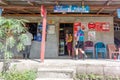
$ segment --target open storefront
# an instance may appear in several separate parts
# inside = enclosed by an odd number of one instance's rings
[[[47,1],[26,1],[21,0],[17,1],[11,3],[12,0],[11,1],[7,0],[5,1],[7,2],[2,1],[0,2],[2,10],[3,8],[4,10],[2,16],[7,17],[5,18],[10,18],[25,19],[31,21],[27,24],[30,28],[30,32],[33,34],[34,38],[32,45],[30,58],[40,58],[41,44],[41,39],[42,25],[41,27],[42,18],[40,15],[40,6],[41,4],[45,5],[46,8],[48,12],[47,15],[47,20],[46,37],[45,41],[46,45],[45,50],[45,58],[61,58],[61,56],[67,56],[68,54],[66,49],[65,40],[65,34],[66,30],[70,30],[73,35],[73,48],[74,48],[75,41],[74,43],[75,29],[75,24],[79,23],[79,27],[80,25],[83,29],[85,36],[85,41],[91,40],[95,45],[98,42],[103,42],[105,45],[110,44],[114,44],[114,36],[118,38],[119,34],[119,31],[118,33],[114,31],[114,23],[118,23],[119,25],[119,20],[116,13],[118,11],[115,9],[119,8],[120,1],[98,0],[99,1],[93,0],[76,0],[78,1],[69,0],[65,1],[61,0],[55,1],[51,0]],[[65,5],[63,6],[56,4],[58,3],[62,4],[65,3]],[[107,54],[106,58],[108,58],[108,51],[105,53]],[[62,7],[65,9],[61,9],[58,7]],[[79,2],[81,4],[76,4]],[[4,5],[7,4],[8,4],[8,6]],[[51,4],[54,3],[55,5]],[[118,43],[117,43],[118,45],[120,44]],[[101,55],[98,56],[101,57]],[[50,3],[49,5],[47,4]],[[67,13],[66,11],[67,9]]]

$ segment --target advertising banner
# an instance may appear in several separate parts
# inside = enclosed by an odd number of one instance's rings
[[[97,40],[96,39],[96,32],[94,31],[89,31],[88,34],[88,40],[93,41]]]
[[[80,28],[81,24],[80,22],[75,22],[74,25],[74,39],[76,40],[77,35],[76,37],[78,29],[79,26]]]
[[[95,29],[96,28],[96,24],[93,22],[89,22],[88,24],[88,28],[91,29]]]
[[[95,26],[96,31],[110,31],[110,24],[107,22],[97,22],[95,23],[96,27]]]
[[[47,33],[50,34],[55,34],[55,25],[49,25],[48,28]]]
[[[95,23],[96,27],[95,26],[96,31],[102,31],[102,23],[101,22],[97,22]]]
[[[102,24],[102,30],[105,31],[110,31],[110,24],[106,22],[105,22],[103,23]]]

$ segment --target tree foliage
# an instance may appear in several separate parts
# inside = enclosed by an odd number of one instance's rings
[[[22,20],[14,19],[9,19],[2,17],[0,17],[0,51],[4,53],[4,59],[5,61],[9,60],[12,56],[13,53],[11,49],[15,46],[17,47],[17,51],[25,50],[23,49],[25,48],[23,43],[26,42],[27,42],[28,38],[28,36],[24,33],[27,31],[25,27],[25,22],[28,22],[26,20],[20,19]]]

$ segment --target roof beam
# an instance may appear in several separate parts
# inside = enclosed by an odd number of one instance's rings
[[[20,10],[26,13],[34,13],[25,9],[22,9]]]
[[[8,3],[4,0],[0,0],[0,4],[8,5]]]
[[[13,8],[18,8],[20,9],[27,8],[25,9],[30,8],[40,8],[40,6],[18,6],[11,5],[7,6],[0,6],[0,8],[8,8],[6,9]],[[109,6],[105,5],[107,6],[97,5],[89,5],[91,9],[92,8],[98,8],[96,9],[103,8],[107,8],[112,9],[119,8],[120,7],[119,3],[118,5],[113,5]],[[54,9],[53,8],[55,7],[50,5],[45,7],[50,8]]]
[[[29,13],[34,13],[32,12],[27,9],[20,9],[16,8],[15,10],[20,12],[21,14],[22,12]]]
[[[110,17],[110,15],[106,14],[98,14],[100,15],[94,14],[49,14],[46,16],[51,17],[59,17],[57,16],[64,17],[85,17],[83,16],[87,17],[85,16],[90,17],[94,17],[96,16],[99,17],[97,16],[102,17]],[[3,14],[3,16],[36,16],[36,17],[41,15],[39,14]]]
[[[83,1],[81,0],[57,0],[60,1],[65,1],[69,2],[78,1]],[[84,0],[87,1],[98,1],[96,2],[103,1],[108,1],[106,0]],[[46,1],[56,1],[54,0],[43,0]],[[118,0],[113,0],[116,1],[120,1]]]
[[[4,9],[4,10],[3,14],[4,12],[7,13],[14,13],[12,14],[19,13],[17,11],[9,9]]]
[[[110,0],[106,1],[107,2],[103,5],[105,6],[109,6],[112,1],[113,0]],[[104,10],[105,8],[104,7],[100,9],[97,13],[98,14]]]

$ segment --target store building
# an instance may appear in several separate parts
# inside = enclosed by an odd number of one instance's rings
[[[24,19],[29,20],[29,24],[28,22],[29,27],[31,27],[31,33],[36,34],[38,26],[39,26],[42,21],[42,17],[40,15],[39,7],[41,4],[45,5],[48,12],[47,19],[47,34],[45,52],[45,58],[61,58],[61,56],[66,56],[67,54],[65,42],[65,34],[66,30],[69,30],[73,35],[74,37],[74,24],[79,22],[84,28],[85,37],[85,41],[91,40],[95,43],[94,44],[97,42],[102,42],[106,44],[104,45],[110,44],[114,44],[114,34],[118,35],[119,37],[119,32],[117,31],[116,33],[114,30],[114,22],[119,23],[119,19],[117,17],[117,10],[115,9],[119,8],[120,1],[116,0],[115,1],[107,0],[97,0],[99,1],[93,0],[74,0],[76,1],[70,0],[65,0],[67,1],[62,0],[54,1],[55,0],[43,1],[31,1],[27,0],[23,1],[24,0],[14,1],[13,3],[9,3],[12,1],[6,0],[6,3],[5,1],[1,1],[0,4],[2,4],[0,7],[3,8],[4,8],[3,14],[2,15],[7,18],[11,18]],[[78,5],[82,6],[87,5],[90,7],[90,12],[88,13],[73,12],[69,13],[63,13],[59,12],[59,13],[52,11],[54,10],[54,6],[59,3],[61,4],[74,5]],[[31,52],[31,58],[40,58],[41,42],[42,41],[38,41],[34,40],[32,45]],[[94,23],[95,25],[100,24],[108,24],[108,28],[107,29],[101,28],[92,28],[92,29],[88,26],[92,25],[92,27]],[[91,34],[94,37],[90,37]],[[74,46],[74,40],[73,42],[73,48]],[[80,4],[76,4],[79,2],[80,2]],[[25,3],[24,4],[24,5],[21,4]],[[9,5],[4,5],[7,4]],[[49,6],[48,4],[49,2]],[[18,55],[20,55],[19,53]]]

